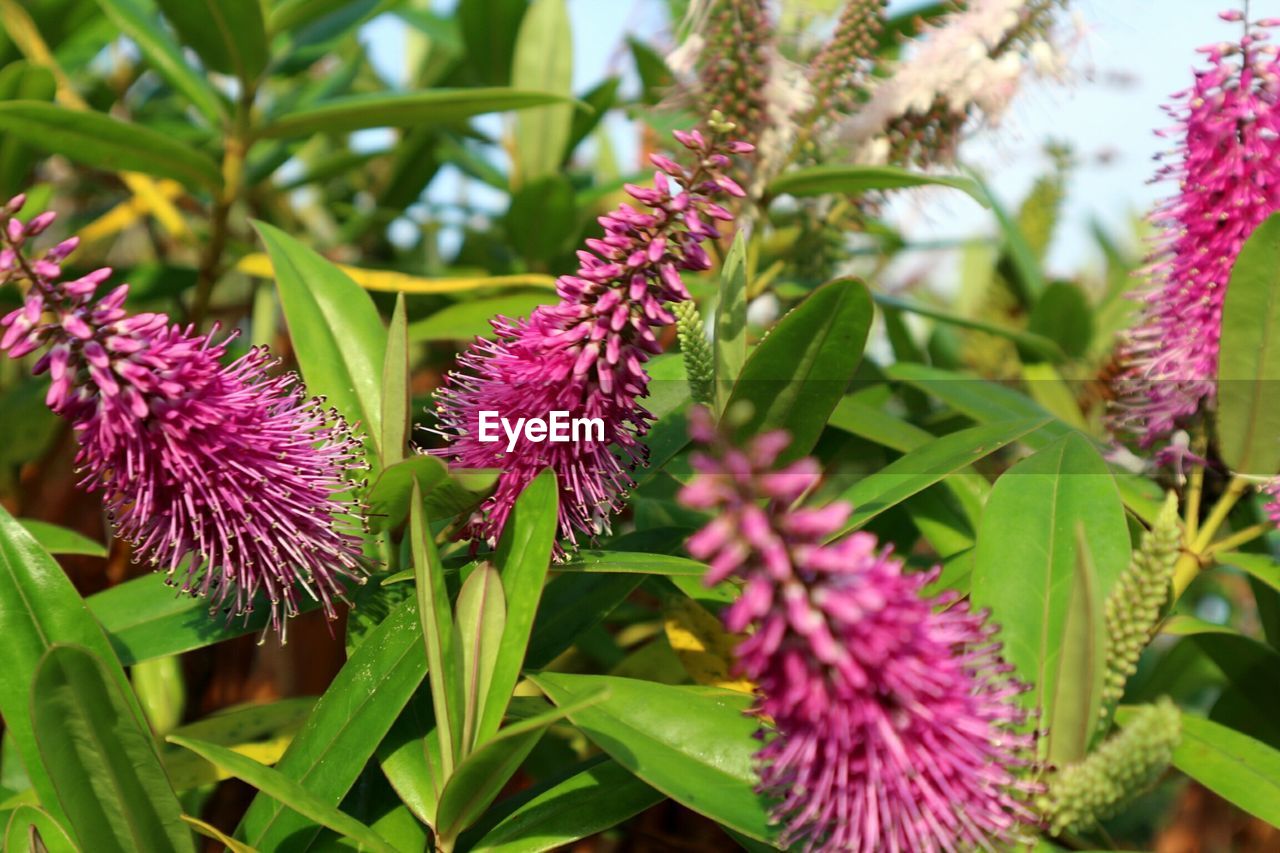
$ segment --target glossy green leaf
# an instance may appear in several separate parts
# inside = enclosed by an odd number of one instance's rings
[[[38,807],[30,805],[22,805],[13,810],[9,818],[4,837],[4,850],[9,853],[79,853],[78,849],[65,830],[46,812]]]
[[[246,87],[254,84],[268,63],[268,43],[260,0],[157,0],[163,13],[186,45],[194,50],[209,69],[227,74],[234,74]]]
[[[470,88],[466,89],[435,89],[413,93],[354,95],[334,99],[278,117],[261,130],[260,136],[271,138],[303,136],[319,132],[339,133],[374,127],[413,127],[454,124],[476,115],[525,109],[564,102],[572,103],[571,99],[559,94],[508,88]]]
[[[270,607],[265,595],[256,600],[252,616],[228,620],[224,614],[210,615],[208,601],[180,593],[164,583],[164,575],[151,573],[107,589],[86,599],[89,610],[107,633],[111,646],[123,664],[128,665],[209,646],[229,639],[264,630],[270,622]],[[318,602],[305,597],[299,603],[299,611],[306,612],[319,608]]]
[[[575,553],[571,559],[554,567],[555,572],[618,573],[651,574],[669,576],[702,577],[709,570],[705,564],[680,556],[636,552],[584,550]]]
[[[56,86],[54,77],[48,69],[20,60],[3,66],[0,70],[0,101],[21,100],[51,101],[55,98]],[[0,142],[0,197],[10,198],[27,188],[32,168],[40,157],[39,152],[16,138],[2,138]]]
[[[573,73],[573,48],[571,24],[565,0],[533,0],[523,18],[516,41],[512,63],[511,84],[558,95],[567,101],[572,93]],[[515,133],[519,143],[514,152],[517,184],[526,184],[558,171],[568,144],[574,109],[566,104],[523,112],[516,117]]]
[[[1174,749],[1173,763],[1183,773],[1245,811],[1273,825],[1280,826],[1280,751],[1222,725],[1187,714],[1182,715],[1182,742]]]
[[[493,853],[543,853],[608,829],[660,802],[665,797],[609,757],[600,756],[589,761],[585,767],[567,778],[536,793],[490,828],[468,848]]]
[[[172,87],[194,105],[212,126],[219,122],[224,111],[223,103],[207,79],[188,64],[182,53],[182,49],[163,28],[157,18],[153,0],[95,0],[109,20],[134,43],[148,64]]]
[[[436,725],[442,752],[442,778],[448,778],[462,753],[461,733],[462,729],[461,673],[453,633],[453,617],[442,565],[433,538],[419,488],[415,485],[412,492],[409,529],[418,609],[428,668]]]
[[[877,305],[923,316],[957,327],[980,331],[1015,342],[1021,347],[1039,357],[1054,362],[1060,362],[1066,359],[1066,353],[1059,341],[1047,334],[1024,330],[975,319],[960,316],[953,313],[886,294],[875,294],[874,298]]]
[[[99,656],[107,665],[112,678],[139,721],[144,718],[135,701],[126,676],[115,657],[110,643],[62,570],[15,519],[0,506],[0,637],[4,638],[4,666],[0,667],[0,710],[7,732],[40,800],[58,822],[66,824],[54,784],[36,746],[30,692],[40,660],[55,643],[81,645]]]
[[[262,704],[246,704],[225,709],[191,723],[177,727],[172,733],[214,743],[247,754],[263,763],[274,763],[263,757],[284,749],[302,727],[316,704],[315,697],[299,697]],[[219,781],[223,777],[214,765],[189,751],[165,744],[160,750],[166,770],[176,790],[182,792]]]
[[[0,101],[0,134],[10,135],[38,149],[61,155],[88,166],[115,171],[130,171],[174,179],[189,185],[216,189],[222,185],[221,172],[214,161],[193,147],[157,130],[138,124],[124,122],[101,113],[75,110],[40,101]]]
[[[51,554],[58,555],[80,555],[98,557],[106,557],[108,553],[107,547],[75,531],[53,524],[32,519],[20,519],[19,523],[36,541],[39,545]]]
[[[927,186],[941,186],[961,190],[985,207],[989,205],[987,194],[974,179],[961,176],[930,175],[892,166],[858,165],[818,165],[792,170],[775,179],[766,190],[766,196],[792,195],[801,197],[834,194],[859,194],[868,192]]]
[[[377,747],[376,755],[383,772],[401,800],[421,822],[428,824],[434,820],[439,796],[441,757],[438,738],[435,732],[434,714],[429,688],[424,686],[417,691],[403,710],[390,730]]]
[[[643,576],[636,574],[593,574],[589,575],[563,575],[553,580],[545,589],[525,658],[526,668],[538,668],[546,665],[570,647],[583,633],[597,625],[625,600],[643,582]]]
[[[387,334],[369,294],[329,261],[284,232],[266,223],[254,222],[274,267],[282,306],[298,362],[309,393],[323,396],[352,424],[356,424],[367,435],[377,451],[382,437],[382,369],[386,358]]]
[[[1216,406],[1218,444],[1223,460],[1233,471],[1271,477],[1280,467],[1280,394],[1276,393],[1280,380],[1280,214],[1273,214],[1255,230],[1242,248],[1232,270],[1223,305]]]
[[[604,689],[609,693],[602,702],[568,714],[571,721],[613,759],[654,788],[691,809],[757,840],[768,840],[771,835],[765,802],[753,791],[757,781],[752,758],[760,743],[752,736],[759,725],[744,714],[752,699],[745,694],[665,685],[617,677],[544,673],[531,678],[556,705],[570,705]]]
[[[313,821],[361,844],[365,849],[382,853],[397,853],[396,849],[370,828],[340,811],[296,781],[276,770],[218,745],[177,735],[169,735],[167,741],[190,750],[256,788],[264,794]]]
[[[1088,542],[1097,580],[1097,600],[1104,601],[1130,557],[1130,537],[1119,492],[1104,460],[1088,440],[1072,433],[1013,466],[998,479],[987,502],[979,528],[970,596],[976,607],[991,607],[992,621],[1001,626],[1000,637],[1006,659],[1014,665],[1020,678],[1032,687],[1023,697],[1026,706],[1043,710],[1038,725],[1049,732],[1044,744],[1050,756],[1059,756],[1066,747],[1057,743],[1068,734],[1058,733],[1053,703],[1060,692],[1059,680],[1080,554],[1076,534],[1078,528]]]
[[[103,662],[84,647],[57,644],[46,652],[38,665],[31,690],[31,707],[35,738],[43,766],[51,778],[59,805],[67,817],[67,826],[86,848],[196,851],[190,832],[181,820],[182,809],[166,775],[151,733]]]
[[[461,666],[460,671],[463,702],[461,740],[464,750],[470,750],[477,742],[477,731],[480,720],[484,715],[507,619],[507,603],[499,573],[487,562],[481,562],[463,583],[457,599],[453,642],[460,651]]]
[[[881,513],[979,460],[1041,429],[1049,421],[1041,420],[1021,420],[976,426],[941,437],[908,453],[876,472],[862,479],[841,493],[840,498],[852,504],[855,510],[841,532],[857,529]]]
[[[408,334],[404,294],[400,293],[397,297],[394,311],[387,335],[386,352],[382,376],[383,393],[381,415],[383,434],[380,444],[382,455],[381,459],[383,468],[397,463],[404,459],[411,424],[410,405]]]
[[[408,334],[410,342],[439,341],[469,341],[475,337],[492,338],[493,332],[490,320],[499,315],[515,318],[528,316],[538,306],[555,302],[558,298],[553,290],[517,291],[503,296],[470,300],[453,304],[409,325]]]
[[[130,676],[134,691],[152,730],[158,735],[165,735],[180,723],[186,707],[186,692],[181,663],[178,658],[170,656],[155,659],[135,665],[131,668]]]
[[[1064,621],[1063,638],[1056,678],[1056,693],[1047,699],[1052,709],[1050,717],[1055,723],[1050,737],[1048,761],[1059,767],[1078,761],[1085,756],[1101,718],[1103,684],[1106,671],[1106,629],[1103,605],[1089,544],[1082,526],[1076,528],[1076,562],[1070,590],[1070,598]]]
[[[1027,335],[1048,340],[1061,352],[1074,359],[1083,357],[1088,350],[1093,334],[1093,314],[1085,291],[1076,282],[1056,281],[1047,286],[1037,300],[1029,318]],[[1053,361],[1060,360],[1036,347],[1029,346],[1027,341],[1018,341],[1021,348],[1037,356]]]
[[[538,611],[558,529],[559,488],[554,472],[548,469],[540,473],[520,494],[506,522],[496,558],[508,604],[507,615],[489,689],[477,733],[480,742],[484,742],[498,730],[525,661],[535,616]]]
[[[745,234],[738,232],[721,268],[712,340],[717,409],[723,410],[746,359],[747,345],[747,255]]]
[[[799,458],[812,449],[837,403],[845,393],[861,359],[873,313],[871,299],[864,285],[851,279],[841,279],[822,286],[785,317],[757,347],[746,361],[725,407],[725,417],[735,424],[739,438],[774,429],[786,429],[793,439],[783,455],[783,461]],[[735,419],[750,411],[739,427]]]
[[[598,702],[604,695],[600,694],[583,698],[510,725],[469,755],[458,766],[441,793],[437,814],[436,827],[442,839],[451,840],[476,821],[498,795],[520,766],[549,726]]]
[[[332,807],[337,807],[425,676],[426,666],[415,601],[409,600],[395,609],[356,649],[330,685],[276,767],[280,773],[298,783]],[[252,846],[265,850],[303,850],[316,831],[307,819],[266,796],[256,796],[241,822],[241,837]]]
[[[1031,399],[1007,387],[969,375],[916,364],[903,363],[889,366],[884,372],[891,380],[902,382],[940,400],[966,416],[980,423],[1051,417],[1050,413]],[[1035,449],[1040,449],[1073,432],[1070,427],[1055,419],[1029,438],[1028,444]]]

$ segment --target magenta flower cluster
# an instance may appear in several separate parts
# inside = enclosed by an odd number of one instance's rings
[[[714,200],[719,195],[744,196],[741,187],[727,174],[733,154],[749,154],[751,145],[693,131],[674,134],[697,161],[689,170],[667,156],[653,155],[650,159],[657,168],[652,189],[627,184],[626,191],[648,209],[643,211],[626,204],[599,219],[605,236],[588,240],[577,273],[558,278],[559,303],[537,308],[528,319],[495,318],[495,341],[478,340],[462,357],[438,394],[439,431],[448,439],[448,445],[434,452],[460,466],[503,470],[495,492],[461,531],[466,538],[495,543],[518,494],[543,468],[554,468],[560,484],[559,531],[572,549],[582,534],[591,538],[610,530],[610,517],[621,509],[624,495],[635,485],[631,474],[645,459],[646,449],[640,440],[648,431],[652,415],[637,401],[648,393],[646,361],[661,348],[655,331],[675,321],[667,305],[689,299],[680,272],[706,270],[712,265],[703,244],[719,236],[715,221],[731,221],[732,214]],[[506,442],[485,442],[480,431],[481,413],[488,411],[515,424],[518,418],[545,419],[554,411],[567,412],[570,419],[598,418],[603,425],[603,440],[584,442],[535,442],[522,434],[509,453]]]
[[[21,196],[7,203],[1,215],[0,283],[17,282],[27,287],[23,305],[0,320],[0,348],[14,359],[47,347],[34,369],[52,379],[46,403],[72,424],[80,448],[76,460],[83,488],[100,493],[118,534],[135,548],[135,557],[167,572],[184,592],[209,596],[213,608],[248,617],[260,591],[270,601],[272,626],[283,635],[285,617],[297,613],[301,593],[321,602],[329,617],[337,617],[333,602],[344,595],[344,579],[362,581],[366,569],[347,470],[362,467],[362,446],[336,414],[309,398],[293,373],[271,374],[276,362],[264,348],[255,348],[229,364],[221,364],[230,338],[216,342],[157,313],[127,314],[125,284],[100,297],[96,293],[112,272],[103,268],[71,281],[63,281],[62,263],[78,244],[73,237],[30,259],[26,244],[49,226],[55,216],[46,212],[26,223],[13,216],[24,204]]]
[[[758,686],[756,714],[773,724],[758,758],[762,792],[774,801],[773,819],[782,825],[779,846],[831,851],[929,851],[980,848],[1017,840],[1036,818],[1025,801],[1037,788],[1026,778],[1034,735],[1022,732],[1027,716],[1017,702],[1023,689],[998,656],[997,629],[952,591],[929,599],[921,593],[939,571],[911,573],[867,532],[857,532],[831,542],[850,516],[851,506],[839,502],[812,509],[795,505],[821,481],[817,462],[809,457],[781,467],[775,463],[790,439],[781,431],[756,437],[744,451],[727,445],[701,408],[692,420],[694,437],[711,451],[694,455],[695,478],[681,493],[683,503],[716,516],[686,543],[690,555],[709,563],[708,585],[734,578],[742,583],[741,596],[725,612],[729,631],[751,631],[736,649],[740,671]]]
[[[1174,183],[1178,191],[1154,211],[1153,222],[1164,233],[1147,272],[1154,283],[1144,295],[1143,315],[1124,345],[1120,356],[1125,367],[1117,382],[1118,400],[1109,417],[1114,432],[1135,437],[1143,448],[1158,444],[1214,400],[1224,293],[1241,246],[1261,222],[1280,207],[1280,63],[1263,30],[1280,22],[1266,19],[1249,26],[1241,41],[1204,47],[1208,67],[1196,72],[1192,87],[1175,95],[1175,103],[1165,109],[1176,124],[1165,134],[1177,136],[1180,142],[1155,177]],[[1238,23],[1244,17],[1237,11],[1222,13],[1223,19]]]

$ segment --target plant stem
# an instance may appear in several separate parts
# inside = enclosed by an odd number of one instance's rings
[[[190,323],[199,330],[208,312],[214,287],[223,270],[223,258],[228,236],[230,214],[241,193],[244,177],[244,168],[249,149],[252,144],[250,134],[250,116],[255,92],[247,87],[239,99],[234,119],[225,139],[222,167],[223,187],[215,201],[211,215],[209,236],[202,253],[198,269],[196,289],[189,318]]]
[[[1210,556],[1220,552],[1232,550],[1268,532],[1274,526],[1269,522],[1261,522],[1242,529],[1213,543],[1205,552],[1205,556]]]
[[[1185,535],[1188,542],[1194,541],[1198,534],[1199,526],[1199,517],[1205,473],[1204,465],[1195,465],[1191,471],[1186,499],[1185,516]],[[1203,424],[1198,428],[1192,444],[1192,452],[1203,460],[1207,445]]]
[[[1228,516],[1231,510],[1248,489],[1250,482],[1249,478],[1236,474],[1230,481],[1226,490],[1214,506],[1204,524],[1198,528],[1194,536],[1188,530],[1186,545],[1174,568],[1172,601],[1176,602],[1189,586],[1202,566],[1210,562],[1211,553],[1222,548],[1210,548],[1213,538]],[[1224,539],[1223,543],[1241,544],[1233,541],[1236,537],[1232,536]]]

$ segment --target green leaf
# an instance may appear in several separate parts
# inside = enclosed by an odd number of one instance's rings
[[[572,92],[573,70],[573,47],[571,26],[565,0],[533,0],[523,18],[515,44],[511,81],[513,86],[526,86],[569,99]],[[528,111],[517,115],[515,133],[519,142],[514,153],[516,184],[525,184],[558,172],[569,140],[574,108],[564,105]]]
[[[556,849],[610,828],[660,802],[664,797],[616,762],[604,756],[598,756],[567,778],[538,792],[488,830],[468,848],[493,853],[539,853]]]
[[[805,456],[814,446],[835,406],[844,395],[860,361],[873,315],[872,301],[864,285],[848,278],[825,284],[783,318],[746,361],[725,408],[725,416],[733,422],[737,406],[750,412],[740,426],[735,423],[738,440],[767,430],[786,429],[793,440],[783,455],[783,462]]]
[[[505,85],[511,78],[512,59],[519,30],[528,6],[528,0],[460,0],[456,11],[470,72],[477,76],[482,85]]]
[[[819,165],[792,170],[775,179],[766,189],[766,196],[770,198],[782,195],[790,195],[802,197],[832,194],[859,194],[867,192],[926,186],[945,186],[963,191],[984,207],[989,206],[988,195],[974,179],[961,176],[945,176],[925,174],[891,166],[855,165]]]
[[[1024,420],[976,426],[938,438],[908,453],[842,492],[839,498],[850,503],[856,508],[841,533],[859,528],[881,513],[992,453],[1041,429],[1049,421],[1041,420]]]
[[[975,178],[987,200],[988,205],[996,217],[1004,239],[1002,269],[1007,269],[1011,281],[1023,306],[1028,307],[1034,306],[1046,289],[1046,283],[1036,254],[1019,228],[1017,222],[982,181]]]
[[[155,12],[155,4],[149,0],[95,0],[111,23],[133,42],[145,59],[166,82],[190,101],[213,127],[221,121],[224,110],[223,102],[207,79],[188,64],[182,54],[181,46],[175,43],[160,25]]]
[[[560,94],[509,88],[470,88],[466,89],[438,89],[402,94],[362,94],[333,99],[277,118],[260,131],[261,138],[278,138],[304,136],[320,132],[339,133],[375,127],[414,127],[454,124],[476,115],[522,109],[567,102],[572,106],[572,99]]]
[[[1076,536],[1077,524],[1088,542],[1096,571],[1098,600],[1104,601],[1130,557],[1130,536],[1117,487],[1104,460],[1086,438],[1071,433],[1012,467],[997,480],[980,521],[970,595],[975,607],[991,607],[993,622],[999,625],[1005,658],[1016,667],[1019,678],[1032,686],[1023,699],[1029,708],[1043,709],[1038,725],[1049,732],[1045,741],[1049,756],[1059,756],[1066,747],[1058,743],[1069,734],[1058,731],[1054,702],[1060,691],[1059,681],[1080,554]]]
[[[394,610],[349,657],[275,768],[335,809],[425,677],[426,667],[415,601],[408,600]],[[304,818],[267,796],[255,797],[241,823],[241,837],[252,846],[265,850],[302,850],[314,836],[315,828]]]
[[[128,123],[97,112],[73,110],[41,101],[17,100],[0,103],[0,131],[39,149],[64,156],[88,166],[114,171],[130,171],[175,179],[187,185],[218,189],[222,182],[221,172],[214,161],[191,146],[165,133],[137,124]]]
[[[52,101],[56,93],[56,84],[52,73],[46,68],[30,64],[22,59],[0,67],[0,101],[21,100]],[[31,169],[39,158],[38,152],[17,139],[5,138],[0,141],[0,197],[10,198],[27,188]]]
[[[538,668],[548,664],[572,645],[580,635],[597,625],[635,590],[643,580],[643,576],[636,574],[599,574],[595,575],[567,575],[556,578],[546,587],[525,658],[526,668]]]
[[[1012,341],[1039,357],[1054,362],[1065,361],[1066,355],[1062,343],[1049,334],[1023,330],[959,316],[945,311],[885,294],[874,294],[875,303],[883,307],[892,308],[926,317],[958,327],[980,331]]]
[[[382,452],[381,460],[383,469],[404,459],[411,421],[409,410],[410,402],[408,341],[406,312],[404,294],[400,293],[397,297],[393,315],[387,336],[386,352],[382,376],[382,411],[381,416],[383,435],[380,444]]]
[[[962,414],[980,423],[1051,417],[1050,413],[1031,399],[1013,390],[995,383],[960,373],[914,364],[902,363],[889,366],[884,372],[892,380],[904,383],[936,398],[952,407]],[[1065,435],[1075,433],[1066,425],[1054,418],[1051,423],[1028,438],[1028,445],[1035,449],[1041,449]]]
[[[84,647],[57,644],[46,652],[37,668],[31,691],[31,709],[35,737],[43,767],[52,779],[60,808],[68,815],[68,825],[84,846],[141,850],[196,851],[191,834],[181,820],[182,809],[164,771],[152,735],[102,661]]]
[[[493,334],[490,320],[498,315],[516,318],[529,316],[537,306],[554,303],[557,299],[556,292],[549,290],[515,292],[504,296],[470,300],[453,304],[409,325],[408,331],[409,341],[414,343],[432,341],[468,341],[477,336],[491,338]]]
[[[8,853],[36,853],[43,849],[34,842],[38,839],[48,853],[79,853],[78,849],[65,830],[44,810],[32,805],[22,805],[12,811],[4,835],[4,850]]]
[[[4,643],[4,664],[0,669],[0,714],[39,800],[58,822],[66,824],[66,816],[59,805],[58,793],[37,748],[29,696],[40,660],[55,643],[81,645],[101,657],[137,719],[143,719],[124,672],[116,660],[110,643],[60,567],[2,507],[0,507],[0,634]]]
[[[1184,713],[1182,717],[1182,740],[1174,750],[1173,763],[1180,771],[1245,811],[1275,826],[1280,826],[1280,751],[1216,723]],[[1118,718],[1123,722],[1124,714]]]
[[[75,531],[56,525],[32,519],[20,519],[18,523],[34,538],[39,545],[51,554],[58,555],[80,555],[106,558],[108,551],[107,547]]]
[[[246,704],[222,710],[194,722],[174,729],[172,733],[214,743],[247,754],[264,763],[274,763],[275,758],[267,759],[284,751],[305,722],[317,703],[315,697],[300,697],[263,704]],[[182,792],[215,783],[224,777],[213,764],[186,750],[165,744],[161,751],[166,771],[176,790]]]
[[[208,68],[226,74],[234,74],[244,86],[252,87],[267,65],[269,50],[260,0],[157,0],[161,10],[186,45],[194,49]]]
[[[280,299],[298,362],[309,394],[325,396],[350,423],[362,429],[379,452],[382,438],[382,388],[380,379],[386,358],[387,335],[370,295],[337,267],[283,231],[265,223],[254,222],[275,269]]]
[[[1223,461],[1235,472],[1270,477],[1280,468],[1280,398],[1273,383],[1280,381],[1280,214],[1273,214],[1256,229],[1241,250],[1232,271],[1223,304],[1216,410],[1218,442]]]
[[[262,631],[270,623],[270,607],[265,595],[256,601],[251,617],[228,620],[221,614],[210,615],[208,601],[179,593],[165,583],[163,574],[151,573],[89,596],[85,603],[107,633],[111,646],[123,664],[128,665],[201,648],[243,635]],[[319,608],[319,602],[304,597],[299,603],[301,613]]]
[[[530,677],[557,706],[571,705],[601,690],[609,691],[605,701],[568,714],[571,721],[612,758],[654,788],[691,809],[752,838],[769,841],[771,832],[764,802],[754,791],[757,780],[752,757],[760,745],[753,735],[759,724],[743,714],[752,701],[746,694],[666,685],[617,677],[545,673]]]
[[[535,616],[538,612],[558,527],[559,488],[554,472],[547,468],[526,486],[517,500],[505,525],[496,557],[508,603],[506,619],[489,689],[477,733],[479,742],[484,742],[498,730],[526,658]]]
[[[477,744],[477,730],[480,719],[484,716],[507,617],[507,605],[499,573],[487,562],[481,562],[463,584],[457,598],[453,642],[460,650],[462,693],[463,697],[461,742],[465,752]]]
[[[495,799],[526,758],[548,727],[575,712],[591,706],[601,699],[603,695],[595,695],[565,705],[510,725],[463,760],[449,779],[442,792],[437,813],[436,826],[441,839],[451,840],[476,821]]]
[[[556,172],[522,181],[512,195],[504,223],[507,240],[526,262],[536,267],[546,265],[563,256],[571,249],[582,232],[581,216],[572,183],[567,176]],[[532,116],[544,110],[533,110],[522,113],[521,117]]]
[[[453,619],[442,565],[433,538],[419,488],[415,483],[411,500],[409,533],[415,574],[418,610],[425,647],[437,730],[442,750],[441,779],[448,779],[462,753],[461,677],[453,635]]]
[[[1056,693],[1050,698],[1054,728],[1050,736],[1049,760],[1054,766],[1062,767],[1080,760],[1086,755],[1093,735],[1099,724],[1106,664],[1106,628],[1096,572],[1082,525],[1076,528],[1076,563],[1063,630],[1063,638],[1056,679]]]
[[[396,849],[368,827],[334,807],[299,783],[280,772],[218,745],[177,735],[170,735],[167,740],[192,751],[282,804],[313,821],[359,843],[367,849],[384,853],[397,853]]]
[[[436,456],[414,455],[381,471],[366,495],[369,508],[367,515],[371,530],[376,533],[393,528],[402,522],[409,511],[414,484],[422,491],[429,512],[434,518],[443,519],[471,510],[485,497],[496,479],[496,472],[489,469],[452,469]]]
[[[743,232],[738,232],[721,269],[713,335],[714,368],[717,408],[722,411],[742,370],[747,350],[747,274],[746,241]]]
[[[421,687],[410,700],[390,730],[377,747],[376,756],[383,772],[401,800],[423,824],[434,822],[439,796],[439,789],[443,782],[437,769],[442,764],[438,738],[435,733],[434,716],[429,688]]]
[[[1030,314],[1027,335],[1047,339],[1069,357],[1075,359],[1083,357],[1089,348],[1093,333],[1093,315],[1086,295],[1079,285],[1066,281],[1057,281],[1048,285],[1039,296]],[[1061,360],[1029,346],[1023,341],[1017,341],[1025,350],[1051,361]]]
[[[555,572],[618,573],[632,573],[701,578],[709,570],[705,564],[679,556],[635,552],[583,550],[575,553],[569,561],[555,566]]]

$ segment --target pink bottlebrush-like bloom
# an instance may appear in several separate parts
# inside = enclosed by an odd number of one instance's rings
[[[335,618],[334,600],[344,597],[343,579],[362,581],[366,566],[353,525],[355,508],[345,471],[363,465],[361,445],[337,415],[306,395],[295,374],[268,375],[276,362],[264,348],[255,348],[229,365],[219,363],[228,345],[172,324],[164,314],[126,314],[127,285],[94,298],[111,271],[103,268],[74,281],[61,281],[61,263],[77,244],[73,237],[31,261],[23,255],[23,243],[47,227],[53,216],[45,214],[25,225],[11,215],[23,204],[20,197],[3,208],[4,248],[0,253],[0,282],[24,280],[30,285],[22,307],[0,319],[0,348],[15,358],[47,346],[34,371],[51,376],[47,405],[73,424],[80,449],[76,459],[84,488],[101,493],[118,535],[134,546],[137,558],[180,576],[183,592],[209,596],[215,609],[229,604],[231,614],[248,616],[259,591],[271,602],[273,627],[284,636],[284,617],[297,613],[301,588]]]
[[[1111,427],[1116,433],[1134,436],[1143,448],[1158,444],[1214,399],[1224,294],[1238,253],[1255,228],[1280,205],[1280,63],[1257,27],[1274,22],[1262,20],[1238,42],[1204,47],[1208,67],[1196,72],[1193,87],[1178,94],[1167,112],[1178,124],[1167,133],[1180,136],[1180,144],[1156,175],[1177,185],[1177,193],[1157,208],[1152,219],[1164,232],[1148,270],[1154,284],[1143,294],[1144,314],[1121,348],[1123,371],[1116,383],[1119,399],[1110,414]],[[1222,15],[1228,21],[1242,20],[1238,11]]]
[[[773,734],[758,754],[761,792],[774,799],[773,817],[782,827],[779,844],[808,850],[929,851],[980,848],[1017,839],[1035,819],[1025,799],[1038,788],[1025,778],[1034,735],[1019,733],[1027,718],[1016,697],[1024,690],[998,656],[997,629],[952,591],[927,599],[921,591],[939,572],[909,573],[871,534],[859,531],[829,544],[852,512],[845,502],[807,509],[793,506],[821,480],[817,463],[809,457],[780,468],[774,464],[790,438],[779,432],[758,436],[745,451],[725,446],[702,409],[693,420],[693,436],[713,449],[693,459],[698,476],[680,495],[687,506],[712,512],[716,518],[687,541],[691,556],[709,562],[708,585],[733,577],[743,582],[740,598],[724,613],[730,632],[752,631],[736,648],[739,670],[758,685],[757,715],[772,721]]]
[[[689,298],[679,273],[707,269],[712,265],[702,243],[719,237],[715,222],[733,217],[712,199],[725,194],[742,197],[744,191],[726,174],[731,154],[750,153],[752,146],[692,132],[676,132],[676,137],[698,160],[690,171],[663,155],[650,157],[657,169],[653,189],[628,185],[625,190],[649,209],[643,213],[625,204],[599,219],[605,236],[588,240],[578,273],[558,278],[559,303],[537,308],[528,319],[495,318],[496,341],[478,340],[459,360],[460,369],[450,374],[438,394],[439,430],[450,443],[434,452],[460,466],[503,470],[494,494],[476,513],[461,534],[467,538],[495,543],[518,494],[543,468],[553,468],[560,484],[559,531],[576,548],[579,533],[592,537],[609,530],[610,516],[621,508],[623,495],[635,484],[630,473],[644,461],[646,450],[639,440],[648,430],[652,415],[637,401],[647,394],[646,360],[661,349],[654,331],[675,321],[666,305]],[[566,412],[569,419],[597,418],[604,429],[587,440],[568,442],[534,441],[522,433],[509,452],[506,435],[484,442],[479,423],[484,411],[515,424],[522,418],[546,420],[555,411]]]

